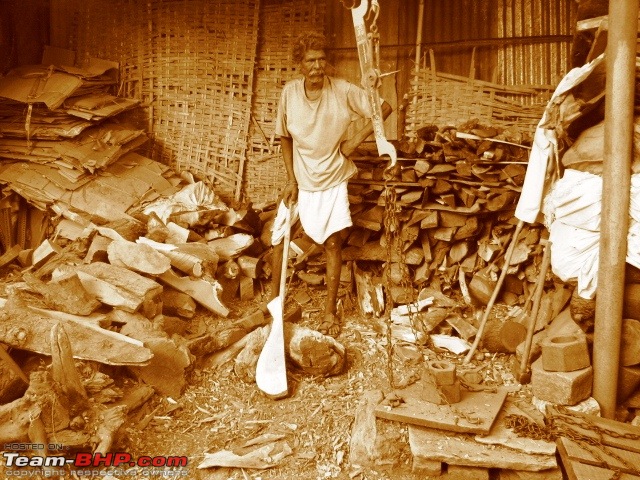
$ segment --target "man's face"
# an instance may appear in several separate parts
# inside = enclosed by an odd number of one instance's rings
[[[307,83],[314,86],[321,86],[324,80],[326,61],[326,56],[324,50],[310,50],[306,52],[301,64],[301,72],[305,77]]]

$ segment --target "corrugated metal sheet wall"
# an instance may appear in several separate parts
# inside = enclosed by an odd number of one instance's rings
[[[498,63],[501,74],[497,81],[507,85],[546,85],[555,86],[569,69],[572,27],[575,23],[577,5],[574,0],[494,0],[496,4],[496,16],[497,36],[501,38],[511,38],[530,37],[534,43],[519,45],[508,45],[498,51]]]
[[[433,49],[436,70],[459,75],[463,75],[507,85],[556,85],[569,68],[572,28],[574,24],[577,7],[575,0],[426,0],[423,33],[424,48],[423,63],[429,65],[428,51]]]

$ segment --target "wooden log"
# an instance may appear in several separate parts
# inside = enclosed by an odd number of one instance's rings
[[[79,265],[74,268],[85,289],[103,303],[132,313],[140,310],[148,318],[152,318],[161,312],[161,300],[162,286],[156,282],[126,268],[115,266],[100,262],[95,262],[88,265]],[[56,277],[63,276],[67,272],[63,272]]]
[[[74,357],[79,359],[90,360],[112,365],[143,365],[149,362],[152,357],[151,351],[140,342],[119,333],[101,328],[72,315],[30,307],[7,304],[0,312],[0,322],[4,328],[0,330],[0,342],[4,343],[13,347],[46,355],[51,355],[51,345],[48,339],[51,331],[58,322],[62,323],[71,342],[74,346]]]
[[[210,311],[224,317],[228,316],[229,310],[219,299],[219,295],[222,288],[218,281],[203,278],[199,279],[192,279],[188,277],[181,277],[171,270],[161,275],[157,278],[164,283],[190,296],[198,303],[206,308]]]
[[[72,403],[70,407],[72,411],[78,412],[85,408],[87,403],[87,394],[75,365],[71,345],[64,328],[60,323],[56,323],[53,328],[50,335],[52,364],[52,379],[59,384],[64,394]]]
[[[136,272],[151,275],[158,275],[167,271],[171,266],[171,262],[167,257],[150,246],[143,243],[137,243],[124,240],[114,240],[107,246],[107,253],[110,265],[113,265],[127,268]]]
[[[622,340],[620,356],[620,364],[625,367],[640,364],[640,321],[632,319],[622,319]]]
[[[493,319],[487,322],[482,342],[483,346],[487,351],[495,353],[511,353],[515,352],[518,345],[525,340],[527,330],[525,326],[520,323],[509,319],[505,320]]]

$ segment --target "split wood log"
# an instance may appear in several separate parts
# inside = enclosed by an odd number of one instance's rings
[[[102,305],[94,295],[90,294],[84,287],[77,274],[71,273],[68,275],[59,277],[54,280],[47,283],[43,281],[31,274],[25,273],[23,278],[30,289],[41,295],[47,307],[56,310],[75,315],[89,315]]]
[[[253,257],[246,255],[242,255],[237,258],[237,262],[243,274],[248,277],[254,279],[258,279],[262,272],[263,260],[264,259],[260,258]]]
[[[98,453],[104,456],[111,450],[114,439],[121,426],[125,423],[126,419],[127,407],[123,405],[107,409],[102,412],[97,423],[97,429],[95,435],[98,441],[98,443],[93,452],[94,454]]]
[[[72,414],[77,413],[86,407],[87,403],[87,394],[75,365],[71,345],[64,328],[60,323],[56,323],[51,331],[50,337],[52,362],[51,367],[52,376],[53,380],[59,384],[63,393],[72,403],[69,407]]]
[[[241,301],[247,301],[252,300],[255,296],[255,286],[254,279],[250,277],[242,275],[239,280],[239,297]]]
[[[50,374],[45,370],[33,372],[30,376],[30,381],[28,389],[22,397],[8,404],[0,405],[0,444],[29,441],[29,426],[32,419],[40,417],[45,424],[45,431],[60,431],[68,427],[70,419],[68,412],[64,406],[66,399],[60,397],[52,388]]]
[[[207,244],[194,242],[188,243],[181,243],[177,245],[157,242],[145,237],[141,237],[136,241],[148,245],[169,258],[172,266],[178,270],[191,276],[200,277],[205,275],[213,277],[218,267],[219,257],[213,248]]]
[[[383,401],[384,395],[380,390],[374,390],[365,392],[356,410],[351,434],[349,460],[351,465],[370,466],[374,466],[376,458],[377,432],[375,410],[378,404]]]
[[[385,304],[382,283],[373,279],[373,275],[369,272],[360,270],[354,261],[354,275],[359,308],[362,314],[366,316],[374,316],[379,317],[383,313]]]
[[[4,345],[0,344],[0,361],[4,362],[9,369],[19,378],[26,384],[30,383],[29,382],[28,378],[24,373],[20,367],[5,349]]]
[[[228,316],[229,310],[219,299],[219,294],[222,289],[221,285],[215,280],[204,278],[196,279],[192,279],[188,277],[181,277],[171,270],[157,277],[157,278],[164,283],[192,297],[198,303],[206,308],[210,311],[224,317]]]
[[[4,328],[0,330],[0,342],[16,348],[46,355],[51,355],[51,346],[48,340],[51,332],[57,322],[62,323],[74,346],[74,357],[112,365],[143,365],[150,361],[152,355],[151,351],[138,341],[110,330],[103,329],[90,323],[84,322],[81,317],[63,313],[16,305],[8,302],[0,312],[0,323]]]
[[[125,240],[115,240],[110,243],[107,248],[108,259],[111,265],[127,268],[136,272],[151,275],[158,275],[167,271],[171,266],[171,262],[167,257],[150,246],[143,243],[132,242]]]
[[[134,375],[155,388],[160,393],[177,397],[181,396],[186,386],[186,369],[191,366],[193,359],[183,339],[177,335],[171,338],[157,326],[144,317],[138,314],[131,314],[127,312],[115,310],[111,313],[114,323],[122,323],[121,332],[144,343],[153,352],[153,357],[148,364],[140,367],[132,366],[128,368]]]
[[[214,251],[218,255],[221,260],[228,260],[238,256],[252,245],[254,241],[254,237],[248,234],[242,233],[237,233],[225,238],[215,239],[208,242],[208,244]]]
[[[47,239],[41,244],[33,251],[32,260],[33,269],[37,269],[44,265],[45,263],[55,255],[62,252],[62,248],[54,242]]]
[[[76,271],[85,289],[103,303],[132,313],[140,311],[148,318],[153,318],[162,311],[161,298],[162,286],[155,281],[128,269],[100,262],[96,262],[86,265],[77,265],[72,271]],[[54,277],[59,277],[67,272],[62,271]]]
[[[163,289],[162,297],[163,305],[163,314],[182,317],[185,318],[193,318],[196,311],[196,303],[190,296],[183,292],[181,292],[170,287],[167,287]]]
[[[20,253],[21,249],[20,245],[16,244],[7,250],[4,254],[0,256],[0,268],[4,267],[12,262],[17,259]]]
[[[171,266],[184,273],[190,276],[198,278],[202,276],[205,272],[202,259],[195,255],[175,249],[170,250],[163,250],[162,252],[169,260]]]
[[[28,430],[29,439],[33,446],[33,452],[40,457],[47,457],[49,441],[45,429],[44,423],[40,415],[31,421]],[[47,465],[46,460],[44,463],[43,470],[46,477],[53,475],[52,467]]]

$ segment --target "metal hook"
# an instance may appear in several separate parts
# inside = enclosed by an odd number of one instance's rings
[[[370,30],[373,34],[377,34],[378,30],[377,25],[377,20],[379,15],[380,9],[379,5],[378,0],[372,0],[369,10],[367,14],[367,21],[373,13],[373,18],[370,23]]]

